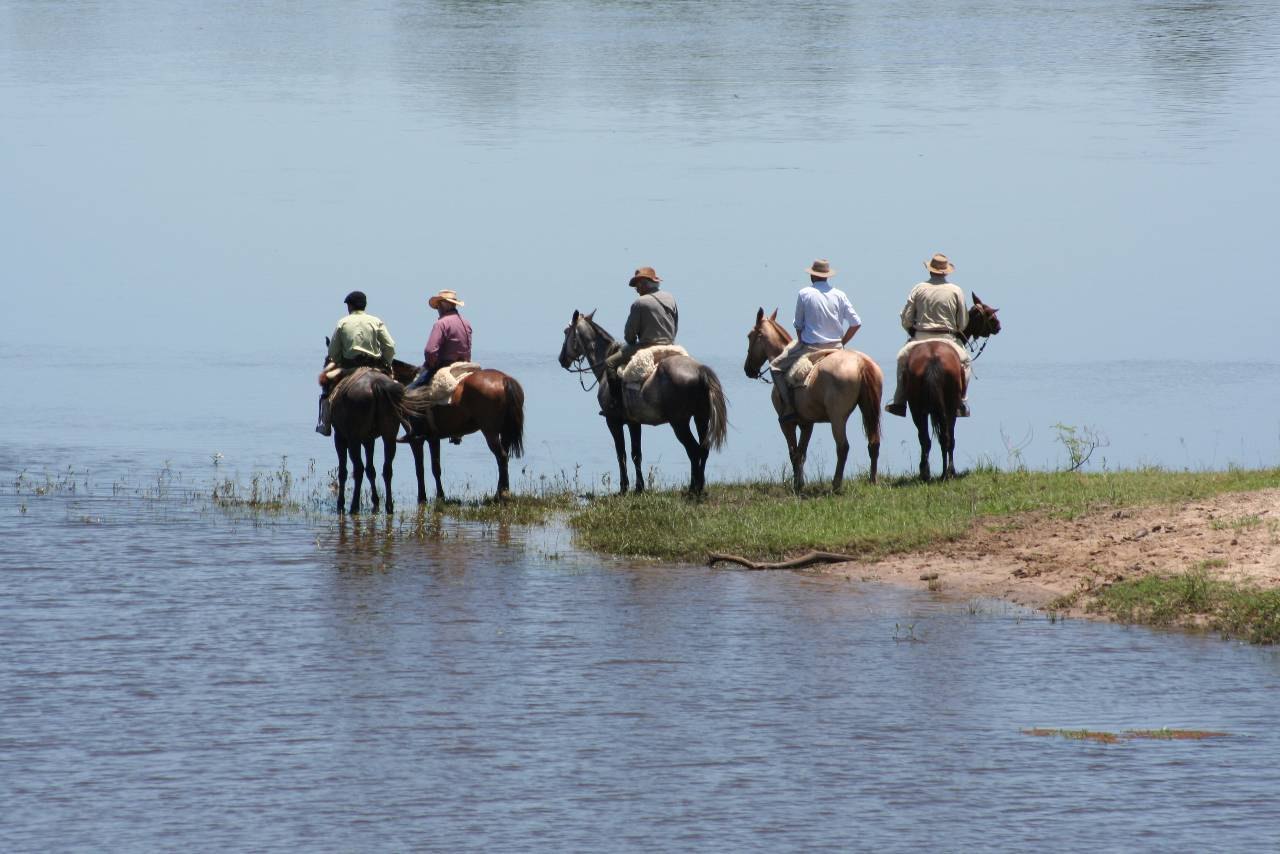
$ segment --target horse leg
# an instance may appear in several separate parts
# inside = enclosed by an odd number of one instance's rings
[[[491,452],[494,456],[498,466],[498,483],[494,498],[498,500],[504,500],[509,496],[508,454],[504,449],[499,433],[495,430],[484,430],[484,436]]]
[[[384,454],[383,477],[385,496],[385,508],[388,515],[392,514],[394,510],[394,505],[392,491],[392,484],[393,462],[396,450],[395,436],[394,432],[389,440],[384,436],[383,442]]]
[[[836,448],[836,463],[832,486],[833,492],[839,493],[842,487],[844,472],[850,446],[846,432],[848,414],[842,418],[838,417],[833,418],[831,422],[832,433]]]
[[[357,515],[360,511],[360,496],[363,484],[364,470],[364,464],[361,458],[361,449],[359,443],[351,443],[347,449],[352,466],[353,486],[353,492],[349,512]]]
[[[948,479],[956,476],[954,461],[955,433],[955,424],[956,420],[955,409],[942,418],[945,428],[940,441],[943,453],[943,478]]]
[[[709,415],[705,413],[694,414],[694,422],[697,432],[699,451],[698,464],[699,480],[703,488],[705,488],[705,468],[710,452],[710,442],[707,436],[710,420]]]
[[[626,460],[626,449],[623,431],[623,421],[615,419],[607,419],[607,424],[614,441],[620,476],[620,494],[626,494],[629,488],[629,475]]]
[[[334,430],[334,443],[338,458],[338,485],[337,512],[341,515],[345,510],[345,491],[348,474],[347,459],[347,449],[343,440],[338,432]]]
[[[374,448],[375,440],[371,438],[362,444],[366,461],[365,469],[370,489],[372,512],[377,513],[380,508],[380,499],[377,487],[377,471],[374,461]]]
[[[813,423],[800,423],[799,428],[799,433],[796,451],[797,462],[795,492],[799,495],[804,485],[804,468],[807,458],[807,447],[812,437]]]
[[[414,440],[410,442],[410,447],[414,457],[414,461],[417,484],[417,500],[420,505],[427,502],[425,486],[425,481],[423,451],[423,440]]]
[[[641,493],[646,489],[641,468],[642,462],[641,433],[641,424],[628,422],[632,448],[631,456],[635,470],[635,493]]]
[[[436,501],[441,502],[445,501],[445,495],[442,484],[441,477],[441,443],[439,438],[434,437],[427,440],[429,446],[431,461],[431,470],[435,484],[436,494]]]
[[[671,426],[678,440],[685,449],[690,462],[690,480],[688,488],[688,493],[693,496],[701,495],[704,486],[700,470],[700,461],[702,457],[702,448],[693,434],[688,423],[677,418],[671,422]]]
[[[929,462],[929,456],[931,448],[927,410],[922,407],[918,410],[913,406],[910,411],[917,430],[921,451],[919,470],[921,479],[928,482],[931,478]]]

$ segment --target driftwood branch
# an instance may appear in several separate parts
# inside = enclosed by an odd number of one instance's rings
[[[718,562],[728,562],[735,563],[752,570],[766,570],[789,569],[797,568],[817,563],[827,563],[850,562],[858,560],[856,556],[828,552],[812,551],[799,557],[779,562],[755,562],[740,556],[722,553],[710,553],[708,559],[708,567]]]

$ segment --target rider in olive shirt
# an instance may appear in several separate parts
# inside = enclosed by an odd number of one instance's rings
[[[358,367],[372,367],[390,373],[395,351],[395,345],[384,324],[380,319],[365,312],[367,301],[366,295],[360,291],[353,291],[343,300],[349,313],[339,320],[330,340],[328,358],[336,367],[347,369]],[[331,435],[329,402],[328,398],[330,385],[325,383],[322,387],[319,408],[319,418],[315,430],[325,436]]]

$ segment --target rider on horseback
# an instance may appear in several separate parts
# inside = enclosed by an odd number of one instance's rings
[[[389,375],[395,351],[395,345],[382,320],[365,312],[367,297],[362,291],[353,291],[343,299],[349,313],[338,321],[329,343],[328,360],[334,367],[345,370],[360,367],[371,367],[381,370]],[[331,436],[329,394],[334,378],[329,376],[331,369],[327,368],[321,379],[322,390],[319,405],[319,416],[315,432]]]
[[[970,414],[966,398],[971,372],[971,357],[965,346],[964,330],[968,322],[968,314],[963,293],[959,287],[947,281],[947,276],[956,269],[944,254],[936,254],[925,264],[930,280],[918,284],[913,288],[901,313],[901,324],[911,338],[897,356],[897,377],[894,398],[885,408],[891,415],[906,416],[905,389],[905,374],[908,354],[913,344],[930,339],[944,339],[956,345],[964,371],[964,385],[957,415],[966,418]]]
[[[811,284],[801,289],[797,299],[794,321],[797,337],[770,364],[770,370],[781,405],[780,423],[786,424],[800,420],[795,408],[794,393],[786,379],[787,372],[804,356],[822,350],[840,349],[855,335],[862,322],[844,292],[831,286],[827,280],[836,274],[826,259],[818,259],[806,270],[810,274]]]
[[[405,389],[413,389],[428,386],[438,371],[451,365],[471,361],[472,326],[457,310],[465,305],[453,290],[444,289],[429,299],[429,306],[438,311],[438,318],[433,325],[424,350],[424,363],[418,375]],[[400,438],[400,443],[422,438],[435,431],[434,419],[429,408],[424,421],[419,423],[417,429]],[[461,441],[455,437],[452,441],[456,444]]]
[[[606,374],[612,406],[620,412],[623,408],[622,381],[619,373],[638,351],[647,347],[674,343],[678,328],[678,310],[676,300],[670,293],[659,290],[660,278],[652,267],[641,267],[636,270],[628,284],[640,294],[632,304],[624,330],[625,345],[614,350],[605,360]]]

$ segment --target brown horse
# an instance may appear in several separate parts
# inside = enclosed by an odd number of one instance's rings
[[[380,503],[373,458],[375,440],[383,439],[384,461],[382,472],[385,489],[387,514],[393,512],[392,475],[397,433],[401,424],[401,402],[405,392],[402,384],[378,371],[368,368],[358,368],[338,381],[330,395],[330,409],[334,443],[338,458],[338,486],[337,509],[340,514],[344,510],[348,455],[352,466],[354,479],[350,513],[359,514],[362,482],[367,470],[373,512],[378,512]]]
[[[424,441],[429,447],[437,501],[444,501],[445,495],[441,480],[441,440],[456,440],[465,435],[478,431],[482,433],[498,465],[498,482],[494,499],[504,499],[509,493],[508,460],[523,455],[524,392],[517,380],[501,371],[482,369],[464,376],[454,389],[447,406],[432,406],[426,399],[427,387],[404,391],[402,406],[404,416],[427,438],[409,440],[414,455],[419,504],[426,502],[423,450]],[[411,382],[418,372],[418,368],[397,362],[393,367],[403,382]],[[427,410],[431,410],[431,420],[426,419]]]
[[[921,448],[920,477],[927,481],[931,477],[929,459],[931,449],[930,424],[942,450],[943,479],[954,477],[956,473],[954,465],[955,425],[960,402],[966,390],[963,366],[960,356],[953,345],[944,340],[927,340],[913,347],[908,353],[905,374],[906,397],[911,416],[915,424]],[[973,303],[964,332],[966,341],[998,334],[1001,328],[996,309],[985,304],[973,293]]]
[[[855,408],[860,408],[870,461],[869,480],[876,483],[880,435],[880,403],[883,384],[883,373],[874,361],[858,351],[838,349],[824,356],[814,366],[812,375],[803,387],[794,390],[794,402],[799,421],[780,425],[786,439],[793,470],[794,489],[798,494],[803,487],[806,453],[815,423],[830,422],[838,456],[832,486],[834,491],[840,491],[849,448],[845,425]],[[757,313],[755,324],[748,334],[748,350],[743,369],[749,378],[761,378],[772,362],[793,339],[776,319],[777,311],[766,318],[761,307]],[[781,414],[782,406],[776,387],[771,394],[775,409]]]
[[[645,402],[659,416],[642,421],[621,417],[613,404],[605,377],[605,360],[615,340],[593,320],[594,313],[583,314],[575,310],[567,328],[558,361],[564,369],[571,370],[576,362],[585,362],[586,367],[576,369],[581,373],[592,372],[599,387],[597,398],[615,444],[620,474],[620,492],[626,494],[629,486],[623,430],[624,423],[630,434],[637,493],[645,487],[642,473],[641,426],[668,423],[689,457],[691,471],[688,493],[700,495],[705,489],[705,467],[710,451],[722,447],[727,431],[727,406],[719,380],[712,369],[686,356],[674,355],[659,362],[656,372],[645,381],[641,394]],[[696,439],[689,425],[691,418],[698,434]]]

